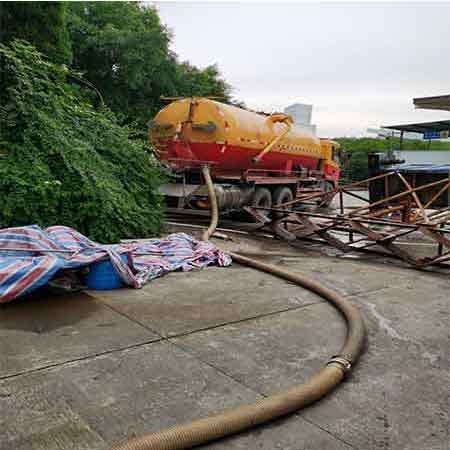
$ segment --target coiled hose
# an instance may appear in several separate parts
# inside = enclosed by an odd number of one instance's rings
[[[233,259],[239,263],[252,267],[297,284],[319,295],[331,303],[341,312],[347,323],[348,329],[346,339],[339,355],[332,357],[323,368],[303,383],[254,403],[229,409],[219,414],[178,425],[139,437],[115,446],[110,450],[176,450],[187,449],[238,433],[253,427],[276,419],[305,407],[323,397],[335,388],[357,360],[363,349],[365,338],[365,327],[360,311],[339,294],[315,281],[297,273],[293,273],[272,265],[234,253],[230,253]],[[208,167],[204,166],[202,170],[209,192],[212,216],[210,225],[203,235],[203,239],[209,239],[218,223],[218,209],[213,185]]]

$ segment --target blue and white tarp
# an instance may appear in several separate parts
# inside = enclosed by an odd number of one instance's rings
[[[231,265],[231,257],[209,242],[198,241],[185,233],[175,233],[166,237],[122,244],[104,245],[92,241],[72,228],[61,226],[54,226],[44,229],[32,224],[31,226],[0,229],[0,303],[4,303],[44,285],[60,270],[81,268],[105,257],[110,258],[124,284],[136,288],[142,287],[146,282],[168,272],[181,269],[185,271],[213,264],[225,266]],[[128,262],[123,261],[119,255],[127,252]]]

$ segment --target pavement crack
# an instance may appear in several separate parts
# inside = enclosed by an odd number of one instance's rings
[[[256,389],[255,389],[226,371],[207,360],[203,359],[193,352],[191,348],[178,343],[172,342],[171,338],[167,340],[173,345],[202,363],[206,365],[222,375],[250,391],[260,398],[264,399],[269,398],[272,394],[267,394]],[[303,409],[295,412],[290,417],[296,417],[312,426],[317,428],[329,435],[334,439],[344,444],[353,450],[359,450],[358,448],[321,426],[310,420],[304,418],[301,413],[302,413]]]
[[[295,411],[294,415],[300,418],[309,424],[317,428],[331,436],[338,441],[341,442],[347,446],[354,450],[359,450],[359,449],[347,441],[338,436],[325,428],[322,426],[302,416],[302,414],[301,414],[303,410],[301,410],[296,412]]]
[[[290,311],[317,305],[323,303],[319,301],[306,304],[289,307],[284,309],[261,314],[234,321],[231,321],[191,331],[168,336],[162,334],[125,313],[102,301],[101,304],[107,307],[116,313],[154,334],[154,338],[126,346],[82,356],[80,357],[44,365],[26,370],[0,376],[0,381],[59,367],[71,364],[75,362],[83,361],[97,358],[102,356],[135,348],[158,342],[168,342],[172,345],[176,345],[171,340],[211,329],[223,327],[230,325],[258,319],[275,315]],[[216,370],[221,371],[217,367]]]
[[[168,341],[170,344],[188,354],[195,359],[203,364],[204,364],[211,368],[222,375],[249,390],[258,396],[264,398],[267,396],[252,388],[246,384],[241,380],[235,377],[219,367],[212,363],[200,357],[191,350],[190,347],[186,347],[178,343],[172,342],[171,338],[169,338]]]
[[[27,370],[22,371],[11,374],[0,376],[0,381],[1,381],[38,372],[71,364],[77,362],[84,361],[115,353],[132,349],[140,347],[146,345],[156,343],[161,341],[162,339],[158,338],[154,338],[149,340],[113,349],[95,353],[68,360],[63,361],[45,365]]]
[[[100,300],[102,305],[108,308],[123,317],[127,319],[135,324],[156,335],[159,336],[160,340],[165,340],[166,338],[158,332],[147,325],[141,322],[133,317],[129,315],[109,304],[105,301],[101,301],[101,299],[98,299]]]
[[[189,336],[197,333],[211,330],[224,327],[228,325],[234,325],[273,316],[287,312],[293,311],[316,305],[323,304],[319,299],[318,301],[312,302],[305,304],[288,307],[274,311],[272,311],[251,316],[240,319],[233,320],[199,328],[196,329],[167,336],[167,339],[174,339]],[[153,331],[158,334],[160,333]]]

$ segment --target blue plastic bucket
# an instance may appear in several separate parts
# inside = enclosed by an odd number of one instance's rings
[[[122,281],[118,273],[114,267],[110,259],[95,262],[89,266],[89,271],[86,278],[86,283],[88,288],[98,290],[109,290],[118,288],[122,286]],[[128,262],[128,255],[125,253],[120,255],[121,259],[126,263]]]

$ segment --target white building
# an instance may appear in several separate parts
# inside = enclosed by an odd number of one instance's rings
[[[285,108],[284,111],[286,114],[290,114],[293,118],[295,124],[300,125],[307,129],[314,134],[316,134],[316,125],[311,124],[312,111],[313,105],[303,104],[299,103],[295,103]]]

